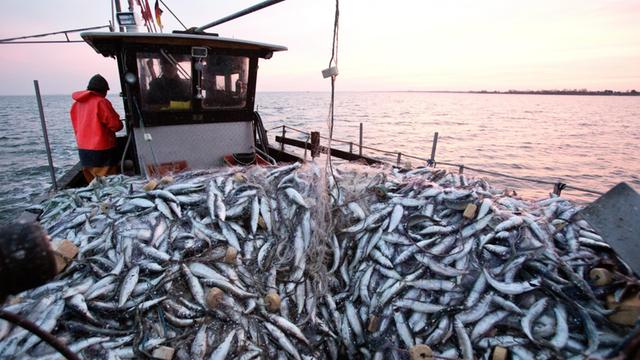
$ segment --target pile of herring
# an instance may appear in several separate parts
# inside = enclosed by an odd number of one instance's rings
[[[85,188],[63,191],[39,206],[41,223],[55,241],[66,239],[78,246],[79,254],[53,282],[16,296],[4,310],[20,314],[51,332],[84,358],[267,359],[322,359],[326,358],[401,359],[428,353],[427,344],[437,358],[464,359],[489,358],[496,348],[506,348],[514,359],[537,359],[602,357],[615,354],[630,328],[611,322],[604,300],[608,294],[620,301],[637,279],[584,220],[576,219],[577,206],[559,196],[535,202],[524,201],[491,188],[485,181],[430,168],[410,170],[384,169],[345,164],[327,177],[316,164],[295,164],[278,167],[225,168],[188,172],[150,183],[146,179],[115,176],[97,180]],[[61,357],[35,336],[0,319],[0,358],[56,359]],[[614,272],[614,281],[606,286],[595,286],[588,273],[600,265]]]

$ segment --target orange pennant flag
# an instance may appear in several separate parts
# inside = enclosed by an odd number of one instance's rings
[[[162,31],[163,27],[161,20],[161,16],[163,12],[160,7],[159,4],[158,0],[156,0],[155,5],[155,15],[156,21],[161,31]]]

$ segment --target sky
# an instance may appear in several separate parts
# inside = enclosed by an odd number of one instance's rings
[[[341,0],[340,4],[337,91],[384,91],[423,90],[430,91],[578,89],[626,91],[640,87],[640,0],[552,0],[520,1],[466,0],[446,1],[424,0]],[[258,91],[329,91],[330,83],[320,75],[329,64],[335,8],[335,0],[287,0],[263,10],[208,30],[226,37],[264,42],[287,46],[289,51],[277,53],[269,60],[261,60],[258,78]],[[66,94],[85,88],[88,80],[95,72],[104,75],[112,85],[112,90],[120,91],[115,59],[102,57],[84,43],[69,44],[23,45],[0,45],[0,95],[33,95],[33,80],[38,79],[42,94]],[[6,38],[78,28],[105,25],[111,20],[111,1],[107,0],[3,0],[0,15],[0,38]],[[255,4],[260,0],[163,0],[186,26],[200,26]],[[183,28],[165,8],[162,18],[166,32]],[[59,35],[50,39],[62,40],[65,36]],[[71,39],[80,39],[76,33]]]

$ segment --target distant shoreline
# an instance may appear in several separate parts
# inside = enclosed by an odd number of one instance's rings
[[[486,90],[478,91],[430,91],[408,90],[399,92],[414,92],[437,93],[455,93],[478,94],[516,95],[565,95],[588,96],[640,96],[640,92],[635,90],[625,91],[601,90],[603,91],[573,90],[538,90],[534,91],[530,90],[489,91]]]

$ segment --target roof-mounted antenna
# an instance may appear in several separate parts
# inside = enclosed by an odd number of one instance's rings
[[[267,0],[235,13],[215,21],[197,28],[192,28],[187,31],[196,33],[201,32],[207,29],[221,24],[235,19],[270,6],[285,0]]]

